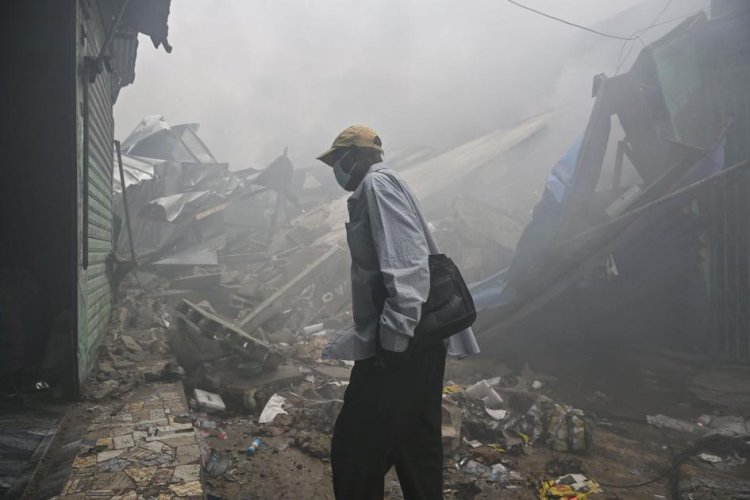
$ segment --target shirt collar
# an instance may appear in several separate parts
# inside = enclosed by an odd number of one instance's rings
[[[364,181],[364,177],[363,179],[355,190],[347,200],[350,201],[358,200],[360,196],[363,189]],[[384,162],[380,162],[372,165],[365,176],[369,175],[370,173],[387,169],[389,167]]]

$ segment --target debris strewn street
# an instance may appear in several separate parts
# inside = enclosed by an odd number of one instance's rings
[[[3,45],[10,49],[2,74],[3,170],[0,291],[0,498],[28,500],[333,499],[372,487],[387,500],[437,498],[442,459],[442,498],[447,500],[750,499],[750,3],[736,0],[564,2],[506,1],[385,3],[369,0],[341,9],[322,2],[193,4],[158,0],[44,0],[40,4],[9,0],[1,8]],[[133,92],[137,67],[150,87]]]

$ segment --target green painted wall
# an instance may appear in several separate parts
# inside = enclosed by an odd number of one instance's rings
[[[79,114],[79,228],[78,339],[77,345],[79,380],[83,384],[92,370],[110,318],[113,299],[112,282],[107,262],[113,248],[112,221],[112,186],[114,123],[112,110],[113,102],[111,94],[112,76],[104,70],[92,85],[81,79],[78,90]],[[98,56],[112,23],[113,9],[112,2],[101,0],[78,0],[79,24],[85,32],[85,36],[79,37],[78,60],[81,66],[85,56]],[[83,125],[86,111],[89,119],[88,148],[88,178],[84,178],[85,147]],[[88,182],[88,217],[87,228],[83,215],[84,208],[84,182]],[[88,110],[84,109],[84,85],[89,85]],[[88,266],[84,262],[84,237],[87,241]]]

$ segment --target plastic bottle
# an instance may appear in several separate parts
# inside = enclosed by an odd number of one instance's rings
[[[248,457],[254,455],[257,449],[261,446],[262,442],[259,438],[254,438],[247,450],[247,455]]]

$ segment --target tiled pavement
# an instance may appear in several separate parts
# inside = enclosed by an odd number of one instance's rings
[[[179,418],[188,414],[182,383],[150,384],[134,392],[126,400],[97,408],[98,415],[93,419],[84,438],[68,479],[59,498],[64,500],[113,499],[130,500],[154,498],[159,500],[174,499],[204,499],[204,490],[201,480],[201,452],[190,418]]]

